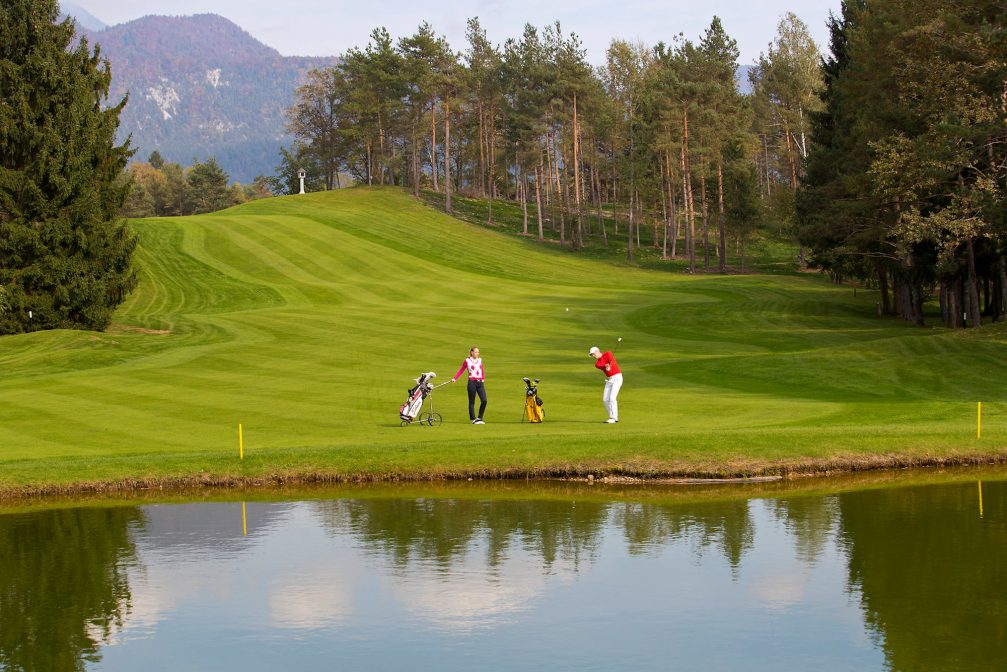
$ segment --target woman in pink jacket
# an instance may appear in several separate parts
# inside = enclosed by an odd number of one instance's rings
[[[487,398],[484,385],[484,373],[483,364],[478,347],[473,346],[470,350],[469,355],[464,361],[452,380],[454,383],[466,370],[468,374],[468,383],[467,387],[469,403],[468,407],[471,423],[479,425],[484,424],[483,417],[487,402]],[[475,412],[474,406],[476,394],[481,400],[478,416]]]

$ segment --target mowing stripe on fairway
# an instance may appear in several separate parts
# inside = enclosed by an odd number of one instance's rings
[[[10,467],[0,481],[83,480],[96,473],[126,476],[176,474],[198,469],[262,473],[292,468],[357,473],[458,472],[667,468],[700,461],[704,464],[791,462],[846,454],[901,453],[909,459],[980,451],[1004,453],[1004,328],[999,324],[976,333],[916,328],[872,316],[877,293],[834,287],[818,276],[703,276],[630,268],[464,223],[431,210],[395,189],[356,189],[258,201],[212,215],[136,221],[140,285],[117,312],[113,327],[103,334],[62,331],[19,335],[1,339],[0,466]],[[441,383],[454,373],[471,345],[479,345],[486,363],[489,404],[485,427],[469,426],[464,382],[437,390],[432,399],[445,424],[439,428],[398,427],[397,409],[415,375],[433,369]],[[622,335],[618,356],[625,375],[619,426],[603,426],[602,380],[586,353],[589,346],[612,348]],[[540,377],[547,422],[535,427],[520,424],[525,376]],[[243,423],[249,464],[235,466],[237,423]],[[975,443],[974,408],[980,398],[985,412],[981,447]],[[52,474],[54,459],[65,468]]]

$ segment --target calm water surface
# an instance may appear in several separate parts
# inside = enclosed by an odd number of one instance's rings
[[[1007,480],[975,480],[923,485],[860,486],[827,494],[682,486],[669,490],[557,486],[477,488],[462,486],[399,494],[359,490],[287,501],[78,506],[0,515],[0,670],[793,670],[992,670],[1007,669]]]

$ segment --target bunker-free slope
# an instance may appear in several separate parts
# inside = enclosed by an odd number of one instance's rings
[[[831,285],[819,276],[696,276],[628,268],[453,220],[392,189],[356,189],[258,201],[213,215],[135,221],[141,282],[106,333],[48,332],[0,338],[0,486],[9,492],[97,483],[210,481],[246,478],[325,478],[598,473],[739,474],[828,465],[846,467],[1004,457],[1005,331],[998,325],[972,333],[916,328],[872,316],[876,293]],[[472,345],[480,346],[486,366],[489,403],[484,427],[468,424],[464,381],[436,390],[432,401],[445,420],[441,427],[399,426],[397,411],[414,376],[429,369],[448,381]],[[623,337],[617,356],[625,373],[619,425],[603,425],[602,377],[587,354],[590,345],[611,349]],[[547,415],[543,425],[522,424],[523,376],[539,377]],[[978,401],[984,403],[983,438],[976,438]],[[238,423],[243,428],[244,462],[238,459]]]

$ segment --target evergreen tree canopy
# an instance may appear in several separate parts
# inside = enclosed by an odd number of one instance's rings
[[[921,325],[923,304],[936,289],[946,326],[979,326],[984,315],[996,320],[1006,312],[1007,280],[1003,195],[1007,189],[1007,162],[1003,151],[1007,137],[1007,66],[1002,58],[1006,28],[1002,8],[992,0],[958,3],[947,0],[846,0],[841,17],[831,20],[832,56],[824,62],[824,111],[815,117],[815,146],[808,162],[808,176],[798,202],[802,239],[814,248],[817,262],[839,275],[877,279],[882,309]],[[889,302],[888,285],[894,286],[894,302]]]
[[[196,162],[190,169],[187,176],[188,189],[187,194],[189,202],[186,211],[191,214],[202,214],[217,211],[231,206],[234,202],[232,195],[228,187],[229,177],[213,157],[204,163]]]
[[[16,333],[32,328],[68,328],[103,329],[110,321],[113,310],[135,285],[136,276],[130,264],[136,241],[117,214],[129,191],[129,182],[119,179],[131,154],[128,141],[117,147],[114,139],[125,100],[106,107],[111,76],[108,62],[100,57],[100,48],[90,49],[85,39],[76,44],[73,22],[56,23],[59,12],[56,0],[0,0],[0,211],[0,294],[4,295],[0,317],[0,333]]]

